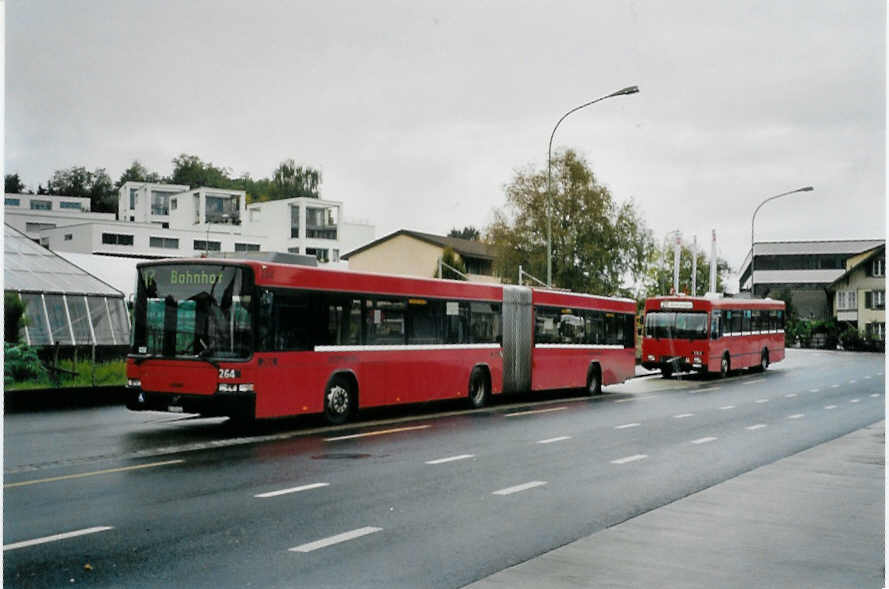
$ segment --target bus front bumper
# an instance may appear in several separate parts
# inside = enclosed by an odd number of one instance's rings
[[[148,410],[178,413],[196,413],[205,416],[224,416],[248,418],[252,419],[255,415],[255,392],[227,392],[217,391],[211,395],[193,395],[178,393],[156,392],[147,392],[140,388],[128,387],[126,394],[126,408],[135,411],[143,411]]]

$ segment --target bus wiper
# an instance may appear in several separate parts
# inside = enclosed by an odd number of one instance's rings
[[[209,358],[216,350],[211,346],[207,346],[203,341],[199,339],[200,343],[204,346],[204,349],[196,355],[197,358],[207,362],[218,369],[219,365],[215,362]]]

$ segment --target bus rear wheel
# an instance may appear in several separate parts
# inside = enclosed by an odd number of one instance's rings
[[[479,368],[474,368],[471,373],[469,381],[469,399],[471,407],[475,409],[482,408],[488,403],[490,392],[487,376],[483,370]]]
[[[720,371],[719,374],[720,378],[725,378],[729,374],[730,370],[730,360],[727,353],[722,356],[720,367]]]
[[[324,398],[324,416],[327,422],[332,425],[341,425],[347,422],[354,412],[356,403],[354,392],[352,389],[352,384],[347,378],[338,375],[332,378],[325,391]]]
[[[757,371],[762,372],[766,371],[769,365],[769,355],[767,349],[763,349],[761,356],[761,360]]]
[[[602,392],[602,386],[600,369],[595,365],[590,371],[587,381],[587,385],[585,391],[588,396],[600,395]]]

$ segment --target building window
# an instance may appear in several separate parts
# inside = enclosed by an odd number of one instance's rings
[[[205,223],[228,224],[240,224],[240,210],[239,206],[240,198],[238,195],[207,195],[205,201],[206,212]]]
[[[310,248],[306,247],[306,254],[315,256],[318,261],[325,263],[329,261],[329,250],[325,248]]]
[[[872,262],[872,271],[871,275],[875,277],[881,277],[885,275],[885,258],[881,258],[879,259],[874,259]]]
[[[333,208],[328,208],[306,207],[306,237],[320,239],[337,239],[337,220],[336,216],[337,209]]]
[[[38,232],[42,230],[55,228],[56,224],[48,223],[26,222],[26,232]]]
[[[179,249],[179,240],[176,238],[161,237],[157,237],[151,236],[149,242],[149,246],[153,248],[172,249]]]
[[[172,193],[161,191],[151,191],[151,215],[158,215],[162,216],[169,215],[169,200]]]
[[[873,301],[875,309],[881,309],[885,308],[885,290],[878,290],[873,292]]]
[[[290,247],[289,249],[288,247],[288,252],[291,253],[296,254],[300,254],[300,247]]]
[[[59,204],[60,209],[81,210],[81,206],[79,202],[67,201],[61,201]]]
[[[335,262],[339,262],[339,253],[340,255],[339,249],[332,249],[332,261]]]
[[[129,234],[102,233],[102,243],[109,245],[117,245],[132,246],[134,242],[134,236]]]
[[[235,243],[235,252],[243,252],[260,251],[260,244],[242,243]]]
[[[15,198],[5,197],[5,206],[13,206],[17,207],[21,204],[19,198]]]
[[[868,337],[872,339],[885,340],[885,322],[874,322],[866,324],[866,333]]]
[[[221,251],[221,242],[217,241],[194,240],[193,245],[193,249],[196,251]]]
[[[855,290],[848,291],[837,291],[837,310],[853,310],[857,309],[857,294]]]
[[[295,206],[291,206],[291,238],[299,238],[299,207]]]
[[[73,240],[73,234],[65,234],[64,237],[64,241],[69,241]]]
[[[194,224],[200,224],[200,199],[199,192],[195,192],[197,193],[193,193],[194,220]]]
[[[174,198],[170,200],[170,209],[173,210],[177,210],[177,205],[178,199]]]
[[[130,199],[130,204],[129,208],[132,209],[130,210],[135,209],[137,201],[137,190],[139,190],[135,188],[131,188],[129,193]]]
[[[51,210],[52,206],[52,202],[43,200],[30,200],[30,210]]]

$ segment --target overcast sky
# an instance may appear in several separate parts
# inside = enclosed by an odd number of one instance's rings
[[[163,175],[171,172],[171,159],[183,152],[254,177],[268,176],[285,157],[322,170],[322,197],[343,202],[345,218],[369,220],[379,236],[401,228],[440,233],[469,224],[484,228],[505,201],[503,188],[521,167],[545,168],[549,135],[565,111],[628,85],[639,85],[640,94],[612,98],[571,115],[559,128],[553,147],[580,151],[618,200],[633,198],[658,240],[675,229],[709,247],[710,228],[717,229],[720,253],[736,270],[749,249],[752,210],[766,197],[809,184],[816,190],[769,203],[757,215],[756,240],[884,238],[885,234],[886,15],[884,1],[734,1],[427,2],[87,1],[7,1],[5,168],[35,189],[57,169],[75,166],[104,167],[115,181],[134,158]]]

